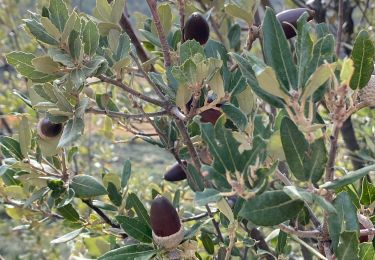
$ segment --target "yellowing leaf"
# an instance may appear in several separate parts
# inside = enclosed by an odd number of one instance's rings
[[[275,71],[270,67],[266,66],[268,67],[263,68],[259,68],[259,67],[255,68],[256,70],[256,77],[261,88],[267,92],[273,95],[287,100],[288,96],[282,89],[277,79]]]
[[[169,4],[163,4],[159,5],[157,10],[164,33],[167,35],[171,29],[172,23],[172,15],[171,8]],[[154,24],[152,24],[151,32],[155,35],[158,35]]]
[[[176,105],[183,110],[187,109],[186,108],[186,105],[190,99],[192,95],[192,94],[191,90],[185,85],[180,85],[182,86],[179,86],[177,91],[176,98]]]
[[[4,188],[4,192],[6,196],[14,199],[18,199],[20,200],[28,198],[22,187],[20,186],[14,185],[10,185],[12,186],[7,186]]]
[[[303,93],[301,97],[301,100],[305,100],[310,96],[321,86],[330,78],[336,66],[336,64],[332,63],[334,64],[323,64],[317,68],[317,70],[312,74],[308,80],[305,88]]]
[[[219,71],[217,71],[211,80],[209,84],[212,91],[216,94],[218,99],[219,99],[225,96],[224,84],[223,80]]]
[[[227,217],[231,224],[232,223],[233,223],[235,219],[234,220],[234,215],[228,203],[225,199],[221,199],[217,202],[217,206],[221,213],[222,213]]]
[[[233,3],[231,3],[225,5],[225,12],[230,15],[241,19],[245,21],[248,25],[252,25],[253,19],[253,15],[251,10],[249,11],[251,12],[245,11],[250,9],[244,9],[237,5]]]
[[[350,81],[353,75],[354,71],[354,64],[353,60],[349,58],[345,58],[343,62],[341,70],[340,75],[341,84],[349,84]]]
[[[103,177],[103,185],[107,188],[109,183],[111,182],[115,185],[117,189],[121,189],[120,184],[121,181],[119,175],[113,173],[109,173],[107,174]]]
[[[57,72],[59,69],[59,65],[58,63],[53,61],[49,56],[40,56],[42,57],[37,57],[35,58],[31,61],[36,70],[47,74],[51,74]]]
[[[61,36],[61,34],[57,27],[47,18],[46,17],[42,17],[41,20],[41,22],[43,26],[47,32],[49,34],[57,40],[59,40]]]

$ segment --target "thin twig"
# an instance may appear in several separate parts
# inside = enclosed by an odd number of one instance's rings
[[[101,209],[93,205],[91,201],[90,200],[82,199],[82,200],[86,205],[97,213],[104,221],[106,223],[112,227],[113,228],[119,229],[120,227],[121,226],[113,222],[112,221]],[[128,237],[127,236],[127,234],[123,233],[120,235],[124,238]]]
[[[322,237],[322,235],[320,231],[319,230],[315,230],[307,231],[297,230],[289,226],[283,224],[279,224],[278,227],[281,230],[286,233],[290,234],[295,235],[302,238],[313,238],[318,239]]]
[[[183,43],[185,41],[184,37],[184,33],[185,17],[185,0],[178,0],[179,17],[180,21],[180,28],[182,35],[181,42]]]
[[[181,134],[183,142],[184,142],[188,149],[194,165],[197,171],[200,172],[201,167],[201,163],[199,157],[199,156],[191,140],[188,132],[182,120],[176,120],[176,125]]]
[[[217,234],[217,236],[221,242],[224,242],[224,239],[222,234],[220,230],[219,223],[214,219],[213,214],[211,211],[210,207],[207,205],[205,205],[207,212],[210,217],[211,219],[212,217],[212,222]]]
[[[208,217],[208,212],[204,212],[206,213],[202,213],[191,217],[181,219],[181,222],[187,222],[191,221],[200,220],[200,219]]]
[[[143,100],[153,104],[161,107],[165,106],[165,102],[160,100],[149,97],[131,88],[122,82],[118,80],[112,79],[106,76],[102,75],[98,76],[98,78],[104,82],[109,83],[116,86],[133,95]]]
[[[308,250],[312,253],[319,258],[323,260],[327,260],[327,258],[325,257],[314,248],[312,247],[304,241],[297,237],[293,235],[290,235],[290,238],[294,240],[302,245]]]
[[[334,258],[331,251],[330,246],[330,244],[326,242],[322,244],[324,245],[323,246],[324,252],[328,260],[333,260]]]
[[[343,0],[339,0],[339,7],[338,13],[339,21],[336,40],[336,56],[339,57],[341,45],[342,37],[342,29],[344,21],[344,6]]]
[[[310,206],[305,201],[305,205],[308,211],[310,218],[312,221],[315,227],[317,228],[321,226],[321,224],[319,220],[312,210]],[[281,171],[277,170],[275,172],[275,176],[284,183],[284,185],[288,186],[292,186],[292,184],[291,182],[286,175],[284,175]]]
[[[131,53],[130,54],[130,55],[133,59],[137,65],[139,70],[144,77],[147,81],[154,89],[156,93],[160,98],[164,100],[166,99],[164,94],[163,94],[161,90],[150,78],[147,73],[144,69],[142,65],[139,61],[137,57]]]
[[[166,68],[170,67],[171,65],[171,59],[169,47],[165,34],[164,30],[161,23],[159,15],[157,11],[157,5],[156,0],[147,0],[147,2],[150,8],[151,13],[153,17],[154,22],[162,48],[164,59],[164,63]]]
[[[88,108],[87,110],[86,108],[86,113],[97,114],[106,115],[110,117],[120,118],[129,119],[141,119],[145,117],[145,115],[141,113],[139,114],[126,114],[121,112],[109,111],[92,108]],[[168,114],[166,113],[168,112],[164,110],[162,111],[151,113],[146,113],[147,116],[152,117],[160,116]]]
[[[360,236],[362,236],[375,235],[375,228],[370,228],[368,229],[361,229],[360,232]]]

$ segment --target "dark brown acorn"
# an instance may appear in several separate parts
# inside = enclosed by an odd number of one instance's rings
[[[184,40],[193,40],[193,39],[200,43],[201,45],[205,44],[208,40],[210,32],[209,26],[206,20],[202,15],[197,12],[195,12],[188,18],[185,24],[184,31]]]
[[[222,114],[222,112],[218,110],[214,109],[210,109],[206,110],[201,113],[200,114],[201,118],[201,122],[206,123],[210,123],[214,125],[218,119]]]
[[[174,249],[180,244],[183,239],[184,235],[184,230],[181,222],[177,212],[171,203],[164,197],[160,195],[156,196],[151,205],[150,216],[151,221],[152,233],[155,244],[168,250]]]
[[[187,177],[184,171],[180,165],[176,162],[175,164],[170,167],[164,175],[164,179],[167,181],[174,182],[178,181],[185,180]],[[185,165],[187,165],[187,164],[186,160],[181,162]]]
[[[43,118],[39,120],[37,127],[37,131],[39,135],[42,139],[52,139],[58,137],[61,133],[63,129],[63,124],[61,123],[55,123],[51,122],[48,118]]]
[[[315,14],[315,11],[307,8],[297,8],[295,9],[291,9],[285,10],[277,14],[276,17],[280,22],[282,25],[286,38],[289,39],[295,36],[296,36],[297,21],[304,12],[307,12],[309,15],[307,19],[308,21],[312,20]]]

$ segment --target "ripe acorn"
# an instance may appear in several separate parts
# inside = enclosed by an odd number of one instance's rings
[[[221,111],[214,109],[209,109],[207,110],[206,110],[201,113],[200,114],[201,118],[201,122],[206,123],[210,123],[214,125],[215,125],[216,122],[221,115],[222,113]]]
[[[193,40],[193,39],[200,43],[202,45],[204,45],[208,40],[210,32],[209,26],[206,20],[202,15],[197,12],[194,12],[187,20],[185,24],[184,31],[184,39],[187,40]]]
[[[276,17],[280,22],[282,25],[286,38],[289,39],[295,36],[296,36],[297,21],[300,17],[305,11],[309,14],[307,21],[308,21],[312,20],[315,14],[315,11],[307,8],[295,8],[297,9],[293,9],[285,10],[277,14]]]
[[[63,128],[63,124],[61,123],[55,123],[51,122],[48,118],[43,118],[39,120],[37,127],[37,131],[39,135],[42,139],[52,139],[58,137],[62,132]]]
[[[156,196],[151,205],[150,215],[152,230],[152,234],[155,244],[168,250],[174,249],[180,244],[183,239],[184,235],[184,229],[177,212],[169,200],[162,196]]]
[[[187,178],[187,177],[184,171],[180,165],[176,162],[164,175],[164,179],[167,181],[174,182],[183,180]],[[187,165],[187,161],[183,161],[181,162],[185,165]]]

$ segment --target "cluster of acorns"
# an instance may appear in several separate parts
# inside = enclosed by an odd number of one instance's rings
[[[150,215],[153,233],[153,238],[156,244],[168,250],[177,247],[183,239],[183,228],[178,214],[171,203],[165,197],[157,196],[152,202]],[[195,40],[203,45],[208,41],[210,32],[208,23],[204,17],[198,13],[193,13],[187,20],[184,29],[184,40]],[[297,20],[306,10],[309,15],[308,19],[309,21],[313,18],[314,12],[311,10],[304,8],[299,8],[297,9],[287,10],[276,15],[278,19],[281,23],[285,34],[288,39],[293,37],[297,34],[295,31]],[[176,163],[170,167],[164,175],[164,180],[174,182],[185,180],[187,177],[185,172],[179,163]],[[215,124],[218,118],[221,116],[222,112],[217,109],[208,109],[200,114],[202,122]],[[191,99],[186,106],[188,111],[191,109]],[[208,99],[209,103],[213,101],[213,98],[209,96]],[[187,161],[182,161],[182,164],[187,165]],[[220,103],[215,107],[220,108]]]
[[[183,226],[176,210],[166,197],[158,195],[153,201],[151,205],[150,216],[152,229],[152,233],[154,241],[157,245],[167,250],[171,250],[175,248],[180,244],[184,237],[184,231]],[[209,26],[205,18],[200,13],[193,13],[187,20],[184,27],[184,40],[195,40],[203,45],[208,41],[210,32]],[[282,24],[285,35],[289,39],[296,35],[295,30],[297,20],[306,10],[309,14],[308,20],[311,20],[314,14],[314,11],[304,8],[299,8],[285,11],[277,14],[277,18]],[[52,123],[48,118],[42,118],[38,123],[37,130],[41,139],[53,139],[58,137],[63,131],[63,123]],[[187,178],[185,172],[177,162],[164,175],[165,180],[173,182],[183,180]],[[222,112],[216,109],[208,109],[200,114],[202,122],[215,124]],[[191,105],[188,102],[187,109],[189,110]],[[186,160],[181,163],[187,165]],[[214,100],[209,98],[208,103]],[[220,103],[215,107],[220,108]]]

